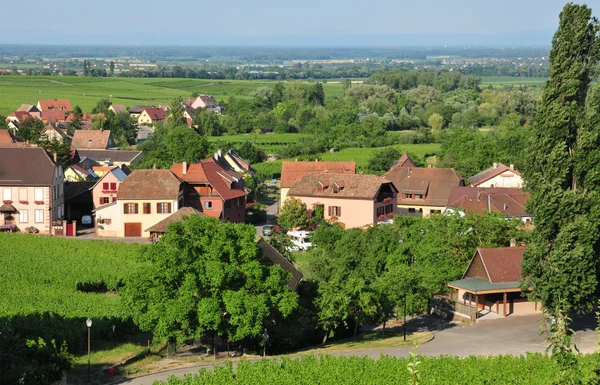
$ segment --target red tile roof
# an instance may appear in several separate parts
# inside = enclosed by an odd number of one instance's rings
[[[295,182],[303,177],[312,173],[325,173],[348,174],[355,174],[356,170],[356,162],[313,162],[303,161],[301,162],[282,162],[281,183],[281,188],[290,188]]]
[[[110,130],[75,130],[72,141],[72,146],[76,148],[89,149],[106,149],[110,147],[111,143],[111,134]]]
[[[16,142],[8,130],[0,130],[0,144],[12,144]]]
[[[480,256],[485,268],[491,283],[508,282],[515,282],[521,280],[521,264],[525,247],[520,246],[518,247],[488,248],[480,248],[476,251]]]
[[[289,191],[288,196],[320,197],[341,198],[370,199],[374,199],[382,186],[387,184],[391,186],[393,191],[397,191],[393,188],[393,183],[377,175],[361,174],[319,174],[311,173],[296,181]],[[337,185],[337,193],[335,190],[335,185]]]
[[[49,100],[39,100],[38,103],[43,114],[44,112],[51,110],[61,110],[66,113],[72,111],[71,103],[69,99],[51,99]]]
[[[13,112],[7,116],[9,117],[16,117],[19,122],[23,122],[26,118],[31,116],[28,112],[22,111],[18,111]]]
[[[405,152],[401,157],[396,163],[396,166],[399,167],[417,167],[417,166],[409,156],[408,153]]]
[[[399,194],[398,204],[429,206],[446,206],[451,192],[452,188],[460,185],[464,179],[452,168],[424,168],[393,166],[383,177],[392,181],[401,194],[417,194],[424,195],[425,199],[416,200],[414,199],[405,199]]]
[[[144,110],[149,116],[152,120],[153,121],[165,120],[167,116],[166,112],[164,109],[158,108],[145,108]]]
[[[516,188],[496,188],[466,187],[462,186],[460,187],[454,187],[451,192],[446,208],[457,209],[463,209],[467,212],[479,213],[486,212],[498,212],[502,213],[508,217],[527,217],[532,216],[526,211],[525,203],[529,197],[529,193],[524,193],[522,189]]]
[[[469,178],[468,181],[472,186],[476,186],[490,179],[507,171],[509,171],[515,174],[520,176],[521,174],[513,168],[500,163],[495,165],[495,167],[493,166]]]
[[[117,195],[117,199],[131,199],[144,200],[163,199],[176,200],[179,195],[181,185],[181,181],[169,170],[148,169],[134,170],[122,183],[119,188]]]

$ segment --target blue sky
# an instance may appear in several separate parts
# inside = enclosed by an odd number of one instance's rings
[[[377,1],[339,0],[314,0],[292,1],[271,0],[185,1],[144,0],[98,1],[74,0],[30,0],[26,5],[18,1],[6,1],[2,6],[3,19],[0,23],[0,43],[86,44],[91,43],[151,44],[155,43],[190,44],[198,45],[227,43],[232,44],[262,43],[288,37],[301,42],[304,37],[310,42],[318,38],[414,34],[429,35],[436,41],[442,35],[466,34],[471,35],[518,35],[535,31],[543,31],[551,36],[558,23],[558,15],[565,1],[553,0],[381,0]],[[600,0],[587,1],[596,15],[600,14]]]

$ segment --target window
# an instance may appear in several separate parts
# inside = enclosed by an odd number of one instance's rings
[[[35,188],[34,193],[34,200],[37,202],[43,202],[43,188]]]
[[[224,209],[230,209],[231,207],[231,202],[232,201],[228,200],[224,202]]]
[[[238,207],[243,207],[245,202],[245,198],[243,197],[239,197],[238,200]]]
[[[414,208],[408,208],[408,212],[411,213],[415,213],[416,211],[416,209]]]
[[[109,190],[109,183],[107,182],[103,182],[103,190]]]
[[[334,216],[338,217],[341,216],[341,207],[337,206],[329,206],[328,208],[328,212],[329,216]]]
[[[388,214],[393,213],[393,205],[391,204],[385,206],[385,214]]]
[[[4,188],[3,191],[3,200],[6,201],[12,201],[12,189],[10,188]]]
[[[28,192],[27,188],[19,188],[19,201],[25,202],[28,201]]]
[[[157,203],[157,213],[163,214],[172,212],[171,211],[171,203],[169,202],[159,202],[161,203]]]
[[[136,203],[125,203],[124,206],[124,214],[138,214],[138,204]]]
[[[38,223],[43,223],[44,221],[44,210],[35,210],[35,222]]]
[[[415,197],[415,199],[423,199],[423,196],[420,194],[416,194]]]
[[[28,212],[29,211],[21,209],[23,210],[20,210],[20,220],[19,218],[20,223],[27,223],[28,221]]]
[[[117,190],[117,184],[115,183],[110,183],[110,190],[115,191]]]
[[[378,217],[384,214],[384,207],[382,206],[383,207],[378,207],[377,210],[377,215]]]
[[[72,180],[72,176],[70,175],[67,176],[67,181],[70,182],[74,181]]]
[[[143,214],[151,214],[151,204],[149,203],[143,203]]]
[[[408,199],[412,199],[413,197],[413,195],[411,194],[405,194],[405,198]]]
[[[430,210],[430,213],[433,214],[441,214],[441,210]]]
[[[101,205],[109,203],[109,198],[107,197],[100,197],[99,200],[99,204]]]
[[[207,201],[205,202],[204,203],[204,209],[212,209],[212,205],[213,206],[211,201]]]

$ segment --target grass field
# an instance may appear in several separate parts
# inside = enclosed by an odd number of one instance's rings
[[[70,99],[73,106],[78,105],[85,111],[90,111],[100,99],[108,98],[114,103],[129,106],[140,104],[148,104],[152,105],[169,104],[174,97],[181,96],[187,99],[193,92],[213,94],[219,101],[227,100],[230,96],[239,97],[248,97],[251,92],[262,86],[270,86],[275,82],[267,81],[179,79],[161,78],[108,78],[72,77],[0,76],[0,114],[7,115],[24,103],[34,104],[40,99]],[[327,96],[342,95],[342,84],[323,84],[324,89]]]
[[[347,148],[335,153],[325,153],[318,158],[323,161],[356,161],[358,170],[366,168],[369,160],[374,153],[386,147],[382,147],[380,148]],[[407,152],[414,154],[421,158],[427,157],[440,151],[441,145],[436,143],[430,144],[400,144],[392,146],[402,153]]]
[[[490,85],[493,87],[500,87],[504,85],[511,85],[515,86],[524,85],[539,87],[543,87],[548,79],[546,78],[532,78],[512,77],[490,76],[483,76],[482,79],[481,87],[487,87]]]

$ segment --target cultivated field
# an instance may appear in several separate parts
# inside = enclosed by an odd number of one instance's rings
[[[548,79],[546,78],[530,78],[512,77],[490,76],[483,76],[482,79],[481,88],[490,86],[495,87],[500,87],[504,85],[512,85],[514,86],[525,85],[537,87],[543,87]]]
[[[148,104],[152,105],[169,104],[174,97],[180,96],[186,98],[195,92],[213,94],[220,102],[232,96],[237,97],[248,97],[251,92],[262,86],[272,86],[274,81],[266,81],[178,79],[162,78],[104,78],[82,77],[64,77],[0,76],[0,114],[7,115],[24,103],[34,104],[40,99],[70,99],[73,106],[78,105],[85,111],[90,111],[100,99],[109,98],[113,103],[128,106],[139,104]],[[324,89],[327,96],[342,95],[342,84],[324,84]]]

